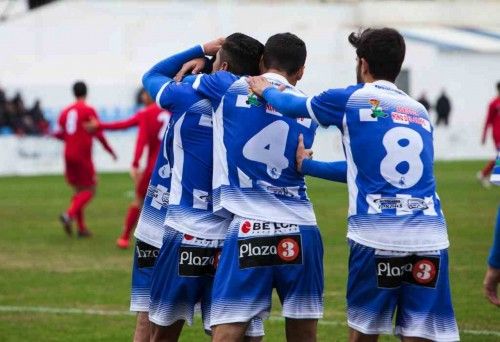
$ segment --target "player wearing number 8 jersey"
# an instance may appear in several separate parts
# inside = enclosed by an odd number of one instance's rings
[[[405,339],[410,337],[422,340],[454,341],[459,339],[457,327],[452,306],[448,279],[447,230],[435,184],[433,169],[433,147],[432,128],[425,108],[393,85],[404,59],[405,45],[403,37],[394,29],[367,29],[358,35],[352,33],[348,40],[356,47],[358,84],[344,89],[332,89],[307,99],[280,92],[259,77],[249,81],[252,90],[265,98],[277,110],[291,117],[309,116],[323,126],[337,126],[341,131],[348,165],[347,174],[349,197],[348,237],[351,247],[347,296],[348,306],[348,320],[352,341],[376,340],[379,333],[392,333],[392,318],[397,308],[396,333]]]
[[[295,170],[295,153],[299,135],[303,134],[305,146],[312,145],[317,125],[309,119],[289,119],[249,92],[246,80],[225,72],[219,72],[212,75],[200,75],[192,85],[197,92],[211,100],[216,111],[214,115],[214,211],[229,212],[235,215],[227,233],[214,284],[211,321],[216,327],[213,341],[239,341],[249,321],[255,317],[266,318],[270,311],[272,291],[275,287],[283,305],[283,314],[286,318],[286,335],[288,341],[315,341],[317,319],[321,318],[323,313],[323,273],[322,264],[323,252],[321,239],[312,206],[307,196],[304,177]],[[306,55],[305,43],[293,34],[285,33],[271,36],[265,45],[262,63],[265,78],[277,86],[283,86],[286,92],[304,96],[295,86],[303,74]]]

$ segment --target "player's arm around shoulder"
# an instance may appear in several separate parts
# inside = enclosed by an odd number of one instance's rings
[[[223,37],[202,45],[198,45],[169,57],[157,63],[143,75],[142,81],[145,88],[153,99],[157,99],[158,104],[158,99],[168,83],[172,82],[174,78],[182,68],[184,64],[194,59],[201,58],[208,54],[214,53],[212,50],[219,49],[223,42]]]
[[[230,72],[224,70],[220,70],[212,74],[201,74],[197,75],[192,84],[193,89],[200,95],[213,101],[217,104],[222,98],[231,85],[240,78]]]
[[[358,84],[345,88],[336,88],[327,90],[318,95],[314,96],[308,98],[306,103],[308,112],[311,118],[323,127],[333,126],[342,127],[344,116],[346,112],[348,102],[351,97],[358,90],[363,88],[364,84]]]

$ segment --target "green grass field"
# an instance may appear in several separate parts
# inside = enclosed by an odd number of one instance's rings
[[[135,316],[127,315],[132,251],[120,251],[114,246],[128,202],[132,183],[126,174],[101,174],[97,195],[87,211],[88,225],[95,235],[91,240],[69,239],[62,230],[56,217],[67,205],[71,193],[61,176],[0,178],[0,341],[124,341],[131,340]],[[475,181],[474,174],[483,164],[479,162],[441,162],[436,165],[438,188],[448,222],[451,242],[450,269],[455,308],[463,341],[500,341],[500,311],[486,302],[482,295],[482,281],[486,265],[486,259],[493,232],[493,222],[500,199],[500,189],[485,190]],[[309,178],[310,195],[314,203],[325,245],[325,317],[319,327],[319,341],[345,341],[347,334],[345,323],[345,295],[347,248],[345,241],[347,202],[346,186]],[[266,341],[284,341],[284,324],[280,316],[279,302],[275,301],[272,317],[266,324]],[[209,341],[201,331],[200,318],[194,326],[185,328],[181,341]],[[391,336],[381,340],[395,341]]]

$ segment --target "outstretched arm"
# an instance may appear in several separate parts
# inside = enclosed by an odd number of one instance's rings
[[[302,164],[302,174],[307,175],[332,181],[343,183],[347,183],[347,162],[343,161],[331,162],[323,162],[317,161],[310,159],[305,159]]]
[[[139,125],[140,119],[140,113],[137,113],[131,117],[127,119],[118,121],[110,122],[99,122],[98,124],[98,128],[106,130],[121,130],[125,129]]]
[[[276,88],[262,76],[250,77],[248,80],[249,86],[254,93],[264,98],[267,102],[269,104],[284,115],[294,118],[305,118],[310,117],[307,108],[307,98],[296,96],[292,94],[282,92]]]
[[[158,94],[167,83],[172,81],[175,76],[181,69],[185,63],[197,58],[204,57],[205,54],[210,55],[215,54],[220,48],[224,40],[222,37],[203,45],[199,45],[167,58],[154,65],[150,70],[145,73],[142,80],[145,88],[151,96],[156,99]]]
[[[293,118],[310,117],[320,125],[325,127],[333,125],[341,129],[343,124],[343,119],[345,115],[347,103],[353,93],[364,86],[363,82],[346,88],[332,89],[325,91],[318,95],[307,98],[298,97],[288,93],[283,93],[274,87],[263,77],[250,77],[249,84],[253,92],[261,96],[280,113]]]

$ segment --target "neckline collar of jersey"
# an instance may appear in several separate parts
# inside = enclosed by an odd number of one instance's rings
[[[398,89],[396,85],[393,83],[389,81],[385,80],[377,80],[371,83],[374,84],[384,86],[395,89]]]
[[[261,75],[262,76],[266,78],[270,78],[271,79],[279,82],[290,87],[293,87],[284,76],[276,73],[269,72]]]

